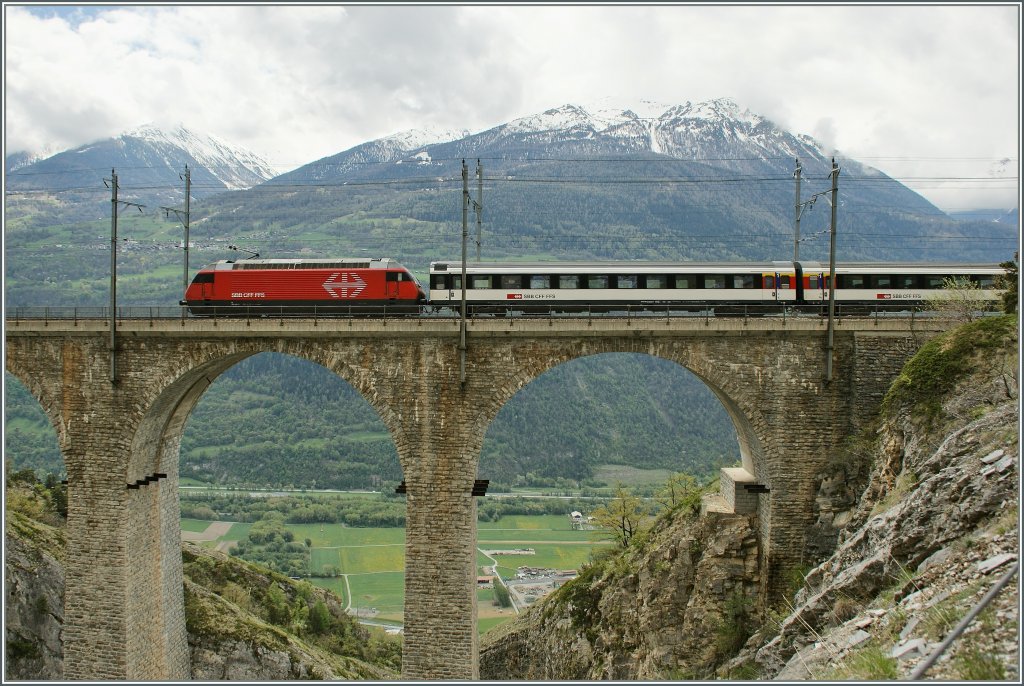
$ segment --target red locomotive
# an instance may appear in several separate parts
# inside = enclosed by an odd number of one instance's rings
[[[374,259],[258,259],[222,260],[202,268],[188,286],[182,305],[187,305],[192,315],[292,316],[305,314],[374,315],[385,313],[416,313],[426,298],[424,290],[408,269],[390,258]]]

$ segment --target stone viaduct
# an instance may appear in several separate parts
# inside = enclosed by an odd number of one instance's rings
[[[761,590],[765,599],[780,589],[787,572],[800,564],[808,528],[814,523],[815,473],[827,463],[831,449],[875,414],[883,394],[908,357],[928,338],[951,325],[948,321],[894,318],[839,320],[834,335],[833,380],[825,384],[825,323],[820,317],[706,318],[698,317],[549,319],[500,318],[469,321],[464,384],[460,382],[459,323],[450,319],[225,320],[177,319],[123,320],[117,324],[116,383],[110,381],[110,337],[107,321],[6,321],[6,367],[35,395],[55,427],[68,474],[67,566],[64,638],[65,676],[82,680],[185,680],[190,676],[184,612],[178,489],[179,443],[189,412],[217,376],[247,356],[271,350],[316,362],[344,378],[376,409],[394,439],[407,487],[404,679],[478,679],[476,613],[476,504],[472,494],[484,433],[503,404],[538,375],[571,359],[607,352],[644,353],[677,362],[703,380],[723,403],[735,425],[747,478],[769,489],[759,496]]]

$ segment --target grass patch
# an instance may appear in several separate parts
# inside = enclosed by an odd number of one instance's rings
[[[212,522],[203,520],[187,519],[181,519],[181,530],[183,531],[199,533],[203,532],[209,527]]]
[[[1002,681],[1007,679],[1005,667],[997,656],[983,652],[974,646],[956,656],[953,662],[953,668],[956,675],[961,679],[967,681],[981,681],[985,682]]]
[[[890,509],[902,500],[918,483],[918,478],[916,474],[909,470],[904,470],[897,477],[892,489],[885,495],[883,499],[875,504],[871,511],[870,516],[873,517]]]
[[[404,572],[381,572],[379,573],[357,574],[350,575],[348,579],[352,594],[352,608],[377,608],[377,618],[401,621],[404,613]]]
[[[610,484],[621,484],[627,487],[632,487],[644,485],[664,485],[673,472],[666,469],[641,469],[625,465],[601,465],[596,468],[595,480]]]
[[[927,342],[906,365],[883,400],[882,408],[884,415],[891,416],[902,407],[912,406],[915,413],[929,420],[935,419],[941,408],[941,400],[962,377],[974,370],[980,357],[988,357],[1000,349],[1008,349],[1017,325],[1016,314],[983,318],[961,326]]]

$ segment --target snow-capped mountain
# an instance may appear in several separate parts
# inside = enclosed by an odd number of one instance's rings
[[[270,164],[253,153],[209,135],[197,133],[180,125],[164,129],[151,125],[145,125],[117,136],[68,150],[14,169],[7,176],[8,189],[18,191],[71,191],[84,193],[105,187],[104,179],[109,179],[112,170],[117,173],[121,197],[130,200],[161,204],[179,204],[184,196],[183,176],[186,166],[190,169],[192,198],[201,198],[225,191],[249,188],[272,177],[274,172]],[[7,164],[13,166],[9,157]]]
[[[430,162],[430,154],[425,152],[428,147],[463,139],[470,135],[470,131],[436,128],[407,130],[365,143],[340,153],[323,158],[275,178],[272,183],[297,184],[335,180],[370,164],[407,161],[415,165]]]
[[[789,133],[769,120],[726,98],[671,106],[646,100],[631,104],[608,98],[584,105],[570,104],[519,118],[481,132],[453,131],[410,131],[371,141],[309,164],[276,178],[273,183],[342,182],[359,178],[378,178],[394,175],[422,175],[427,167],[432,167],[439,173],[461,158],[488,156],[492,172],[524,160],[563,157],[585,158],[612,155],[657,155],[688,163],[747,173],[792,171],[797,158],[805,169],[828,175],[833,153],[808,136]],[[885,175],[847,158],[843,164],[860,175]]]
[[[211,135],[196,133],[179,124],[166,130],[149,123],[122,135],[121,139],[134,138],[147,142],[155,148],[168,150],[168,163],[173,164],[176,150],[185,150],[193,159],[196,167],[205,168],[222,181],[227,190],[236,190],[248,188],[273,177],[276,173],[269,163],[250,151],[232,145]]]
[[[646,101],[630,106],[607,99],[587,106],[567,105],[538,114],[517,119],[481,135],[496,140],[513,138],[523,142],[545,142],[554,146],[582,140],[591,142],[598,152],[650,152],[692,162],[713,161],[717,164],[742,159],[748,162],[760,160],[766,162],[783,158],[790,164],[795,158],[823,160],[829,155],[814,139],[784,131],[762,116],[742,108],[730,99],[723,98],[704,102],[669,106]]]

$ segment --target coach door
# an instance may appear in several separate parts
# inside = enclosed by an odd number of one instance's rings
[[[763,274],[763,279],[764,289],[770,299],[769,301],[779,303],[784,302],[788,302],[792,303],[797,295],[796,290],[796,275],[792,273],[775,272]]]

